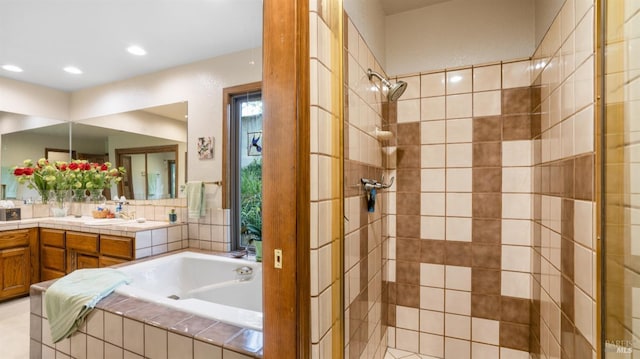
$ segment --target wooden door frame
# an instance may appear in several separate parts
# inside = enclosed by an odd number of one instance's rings
[[[263,0],[263,11],[263,188],[269,189],[263,193],[263,240],[264,358],[310,358],[311,353],[310,294],[310,79],[309,66],[309,0]],[[282,249],[282,269],[274,268],[274,249]]]

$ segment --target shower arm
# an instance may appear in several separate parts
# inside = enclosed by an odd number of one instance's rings
[[[388,80],[378,73],[370,69],[368,69],[367,72],[368,79],[371,80],[373,76],[374,77],[378,78],[382,83],[385,87],[389,88],[391,87],[391,83]]]

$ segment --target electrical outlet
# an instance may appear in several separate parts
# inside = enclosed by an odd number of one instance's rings
[[[278,269],[282,269],[282,250],[280,249],[275,249],[274,252],[274,267]]]

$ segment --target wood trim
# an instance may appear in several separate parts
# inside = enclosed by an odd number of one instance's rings
[[[298,358],[305,359],[310,357],[310,331],[309,206],[310,187],[309,164],[310,153],[309,130],[310,126],[309,91],[309,0],[293,0],[289,1],[263,0],[263,99],[264,103],[263,124],[263,148],[263,187],[272,189],[263,193],[263,228],[264,358]],[[274,249],[282,249],[282,269],[274,269]]]
[[[227,209],[231,208],[230,203],[230,160],[230,127],[228,110],[232,97],[242,94],[258,91],[262,89],[262,81],[225,88],[223,90],[223,108],[222,121],[223,125],[222,140],[222,204],[222,208]]]

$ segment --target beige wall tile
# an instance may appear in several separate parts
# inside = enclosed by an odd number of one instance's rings
[[[470,343],[468,340],[464,340],[446,337],[445,340],[445,358],[449,358],[468,359],[470,358]]]
[[[472,142],[473,136],[473,130],[472,119],[456,119],[452,120],[446,120],[446,142],[451,143]]]
[[[472,74],[472,69],[468,68],[470,69],[465,69],[453,71],[446,71],[446,78],[447,82],[446,85],[446,95],[468,93],[472,91],[472,85],[473,81]]]
[[[445,94],[445,72],[437,72],[439,73],[426,74],[421,76],[421,96],[426,97],[441,96]]]
[[[473,94],[473,117],[501,115],[501,91],[487,91],[485,92],[478,92]]]
[[[472,116],[472,94],[460,94],[458,95],[453,95],[447,96],[446,101],[446,119],[464,118],[468,118]]]
[[[421,117],[420,100],[416,99],[410,100],[401,100],[397,102],[397,123],[404,123],[420,121]]]
[[[525,87],[531,85],[530,70],[530,61],[526,60],[527,61],[522,61],[506,63],[502,64],[502,88],[504,89],[508,88]]]
[[[500,322],[496,320],[492,320],[474,317],[472,320],[472,340],[475,342],[480,342],[495,345],[499,345],[499,328]]]
[[[499,90],[501,87],[502,74],[501,72],[502,68],[501,65],[491,65],[493,66],[473,67],[473,91]]]
[[[446,123],[443,119],[438,121],[431,121],[421,122],[420,126],[421,130],[421,144],[441,144],[446,142]]]
[[[437,97],[421,98],[421,115],[420,119],[423,121],[429,121],[445,119],[446,117],[446,102],[444,96]]]
[[[444,336],[440,335],[436,335],[425,333],[420,333],[420,354],[428,355],[440,358],[444,356]]]

